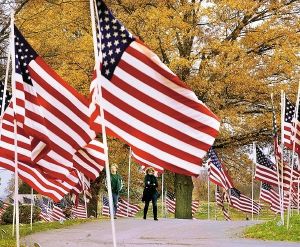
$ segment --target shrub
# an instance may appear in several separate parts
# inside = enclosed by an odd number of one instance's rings
[[[20,205],[19,208],[19,215],[20,223],[24,224],[28,224],[30,223],[31,209],[31,205]],[[3,224],[12,224],[13,222],[13,207],[12,205],[8,207],[2,216],[1,220]],[[34,206],[33,209],[33,222],[35,222],[39,220],[40,219],[39,216],[41,211],[39,207]]]

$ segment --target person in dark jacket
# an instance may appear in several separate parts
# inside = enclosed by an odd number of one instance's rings
[[[118,204],[119,194],[123,187],[123,183],[122,178],[117,172],[118,166],[115,164],[114,163],[111,167],[111,183],[113,202],[113,206],[114,216],[115,220],[117,218],[116,215]]]
[[[159,194],[157,190],[158,184],[157,179],[154,175],[154,169],[150,167],[146,171],[146,175],[144,179],[144,189],[142,201],[145,202],[144,213],[144,217],[142,218],[146,219],[149,205],[150,201],[152,201],[153,211],[154,220],[158,220],[157,215],[157,201]]]

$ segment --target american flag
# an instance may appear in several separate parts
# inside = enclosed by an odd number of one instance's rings
[[[142,166],[143,170],[144,170],[149,167],[155,168],[153,169],[157,172],[155,173],[164,173],[164,169],[161,167],[157,165],[146,160],[145,160],[137,155],[133,152],[132,153],[132,157],[138,164]]]
[[[118,204],[118,208],[116,214],[119,217],[127,217],[127,207],[128,209],[128,217],[135,217],[136,213],[142,209],[137,204],[133,204],[129,203],[125,200],[121,198],[119,198]],[[107,197],[105,195],[103,198],[102,215],[107,216],[111,215],[110,214],[109,209],[109,201]]]
[[[271,210],[275,212],[279,212],[281,211],[280,202],[280,197],[277,190],[271,185],[266,183],[262,183],[261,188],[260,194],[260,198],[265,201],[271,205]],[[289,198],[286,196],[284,196],[283,201],[283,208],[285,211],[288,207],[289,202]]]
[[[40,160],[39,166],[49,170],[48,172],[63,180],[70,173],[69,169],[73,169],[73,155],[91,142],[96,136],[95,132],[90,129],[89,122],[89,101],[70,86],[62,79],[42,60],[25,39],[15,26],[15,70],[16,92],[16,117],[18,125],[22,127],[31,140],[32,160],[36,162]],[[101,170],[101,165],[98,165],[96,169]],[[77,169],[82,168],[78,164]],[[87,169],[82,169],[83,173]]]
[[[300,172],[296,166],[294,167],[292,177],[291,174],[291,167],[289,167],[286,163],[283,168],[283,190],[285,191],[289,191],[290,185],[290,181],[292,178],[292,186],[296,184],[295,183],[300,177]]]
[[[218,186],[216,186],[216,190],[215,194],[216,200],[216,204],[221,207],[224,217],[224,218],[226,221],[230,221],[231,219],[227,209],[225,208],[224,203],[224,195],[221,194],[220,187]]]
[[[166,203],[167,211],[174,214],[175,212],[176,206],[176,202],[175,193],[168,191],[167,190],[166,197]],[[192,211],[192,215],[196,214],[195,213],[198,209],[199,205],[199,201],[195,200],[193,200],[191,205]]]
[[[272,115],[273,129],[274,147],[275,158],[278,165],[280,163],[282,156],[282,152],[281,148],[279,144],[278,137],[278,130],[277,126],[276,115],[275,110],[273,104],[273,98],[272,101]]]
[[[37,199],[36,201],[35,199],[35,205],[39,207],[41,209],[40,218],[45,221],[48,222],[52,222],[53,220],[52,215],[52,211],[49,206],[48,203],[44,203],[44,201],[42,200]]]
[[[99,83],[101,83],[105,124],[107,128],[107,133],[125,141],[132,149],[134,153],[145,160],[171,171],[188,175],[199,174],[203,158],[217,136],[220,124],[219,120],[176,75],[171,72],[167,66],[163,64],[155,54],[133,36],[112,14],[103,2],[98,0],[97,7],[100,24],[98,30],[98,43],[102,61],[100,66],[96,65],[95,79],[91,84],[91,97],[92,121],[97,120],[99,97]]]
[[[216,153],[213,148],[211,148],[208,153],[209,158],[209,180],[213,182],[215,184],[222,187],[227,190],[233,187],[233,184],[230,177],[227,172],[223,164],[222,164],[218,158]]]
[[[85,219],[87,218],[87,214],[85,206],[83,203],[78,203],[77,207],[76,205],[72,206],[71,211],[73,217],[76,218],[81,219]]]
[[[9,206],[11,204],[6,203],[2,201],[0,201],[0,222],[2,217],[2,216],[6,210]]]
[[[297,115],[296,112],[292,120],[293,129],[292,130],[292,142],[295,142],[295,151],[299,156],[300,154],[300,107],[298,107],[298,111]],[[299,98],[298,100],[300,100]]]
[[[4,83],[0,81],[0,112],[1,116],[2,114],[9,104],[11,97],[11,93],[8,91],[4,92]],[[4,109],[2,112],[2,107],[4,95],[5,93],[5,98]]]
[[[52,215],[51,215],[53,220],[55,221],[59,221],[67,219],[66,218],[62,208],[58,205],[60,204],[54,204],[53,207],[52,211]]]
[[[247,212],[252,213],[252,201],[253,203],[253,212],[254,214],[258,214],[260,212],[261,208],[261,206],[255,202],[250,198],[242,194],[239,190],[235,188],[231,188],[229,191],[229,198],[230,204],[231,206],[244,212]]]
[[[283,138],[284,136],[283,141],[284,144],[287,148],[292,149],[293,147],[293,143],[292,139],[293,133],[293,125],[292,121],[295,113],[295,107],[286,97],[285,100],[284,114],[283,131],[284,133]]]
[[[61,200],[64,195],[68,194],[71,188],[78,183],[78,179],[73,175],[72,171],[68,170],[67,169],[69,176],[64,176],[64,182],[55,178],[56,172],[50,173],[48,169],[43,169],[43,166],[38,165],[42,160],[38,161],[38,164],[32,162],[31,157],[32,157],[31,140],[29,136],[24,131],[20,126],[17,126],[18,142],[18,172],[21,179],[32,187],[33,189],[42,194],[50,197],[54,200],[57,201]],[[14,152],[14,128],[13,119],[14,115],[12,103],[6,109],[3,117],[0,144],[0,166],[13,172],[15,171]],[[47,161],[48,166],[50,167],[52,163]]]
[[[268,183],[272,185],[278,185],[278,174],[276,170],[276,167],[271,160],[268,159],[256,145],[256,164],[255,175],[255,179]]]

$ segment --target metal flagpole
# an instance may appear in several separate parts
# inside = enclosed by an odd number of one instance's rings
[[[100,113],[102,129],[102,135],[106,160],[105,162],[106,176],[108,192],[109,201],[109,205],[111,224],[112,231],[113,245],[115,247],[117,246],[116,239],[115,225],[114,221],[113,202],[111,186],[111,181],[109,164],[108,155],[108,149],[106,133],[105,122],[104,116],[102,92],[101,85],[101,81],[100,81],[96,84],[100,84],[98,87],[99,96],[100,104]],[[90,6],[91,18],[92,26],[93,38],[94,52],[95,60],[96,72],[99,76],[101,74],[100,69],[100,59],[102,59],[102,55],[98,53],[97,44],[96,27],[95,16],[96,18],[95,12],[96,4],[94,0],[90,0]],[[97,15],[97,19],[99,30],[100,32],[100,28],[99,25],[100,25],[98,16]],[[100,36],[99,41],[101,44],[101,38]]]
[[[81,175],[83,185],[82,183],[82,185],[84,197],[84,201],[85,207],[86,219],[87,217],[87,201],[86,197],[85,184],[85,178],[82,172]]]
[[[252,206],[251,218],[253,222],[253,217],[254,217],[253,213],[254,207],[254,166],[256,163],[256,145],[254,141],[253,143],[253,158],[254,160],[252,166],[252,180],[251,193],[252,191],[251,196],[252,200],[251,205],[252,203],[251,208]]]
[[[14,160],[15,158],[15,199],[16,219],[16,246],[18,247],[20,246],[19,225],[19,210],[18,189],[18,151],[17,144],[18,146],[17,133],[17,123],[15,117],[14,120],[14,137],[15,155]],[[12,83],[12,96],[13,102],[14,112],[16,112],[16,97],[15,70],[15,45],[14,24],[14,13],[12,10],[11,17],[11,39],[10,43],[11,47],[12,69],[12,79],[11,77]]]
[[[32,232],[33,224],[33,188],[31,188],[31,216],[30,220],[31,230]]]
[[[215,185],[215,211],[214,209],[215,213],[215,220],[217,220],[217,185]],[[224,206],[224,203],[223,204]]]
[[[291,172],[290,176],[289,193],[289,201],[288,208],[287,225],[287,229],[289,228],[290,216],[291,209],[292,191],[292,187],[294,168],[294,163],[295,159],[294,158],[295,150],[295,146],[296,140],[295,142],[297,132],[295,129],[293,135],[292,139],[293,141],[292,157]],[[299,81],[298,87],[298,91],[296,100],[295,115],[295,119],[298,119],[299,100],[300,88],[300,83]],[[294,127],[297,128],[296,124]]]
[[[297,205],[298,215],[299,213],[299,201],[300,197],[299,199],[300,192],[299,190],[300,188],[299,184],[300,182],[300,178],[298,178],[298,185],[297,198]]]
[[[279,166],[279,159],[278,161],[277,156],[275,152],[275,159],[277,174],[278,191],[279,195],[280,208],[281,220],[283,223],[283,212],[282,201],[281,194],[282,196],[281,189],[280,181]],[[273,115],[274,121],[275,121],[275,114],[273,98],[273,93],[271,93],[271,98],[272,108],[274,116]],[[277,142],[277,140],[274,140],[274,142]],[[275,125],[275,123],[276,122],[272,123]],[[273,128],[275,128],[274,125]],[[275,151],[276,153],[276,150]]]
[[[162,180],[161,185],[162,186],[161,189],[161,200],[162,206],[161,204],[162,212],[162,219],[164,216],[164,173],[161,174],[162,178],[161,176]]]
[[[209,171],[208,173],[208,221],[210,218],[210,184],[209,175]]]
[[[282,212],[282,216],[281,221],[282,219],[282,225],[284,225],[284,201],[283,176],[283,169],[284,163],[283,163],[284,145],[284,121],[285,115],[284,117],[285,105],[285,95],[282,89],[281,91],[281,151],[282,149],[281,156],[281,191],[280,189],[281,195],[281,199],[280,204]]]
[[[128,201],[127,208],[127,217],[129,217],[129,210],[130,194],[130,188],[131,172],[131,148],[130,146],[129,153],[129,159],[128,174],[128,178],[127,193],[127,203]]]

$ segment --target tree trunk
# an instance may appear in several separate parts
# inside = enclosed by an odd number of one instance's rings
[[[192,179],[190,176],[186,176],[177,174],[175,174],[175,193],[176,201],[175,218],[184,219],[192,219],[192,215],[191,206],[192,198],[193,184]]]

